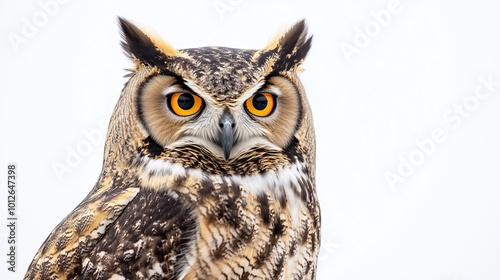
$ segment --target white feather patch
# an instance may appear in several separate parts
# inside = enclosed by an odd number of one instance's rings
[[[207,179],[213,182],[220,182],[227,180],[232,184],[239,185],[247,192],[258,195],[264,193],[270,194],[275,200],[279,201],[282,196],[286,194],[289,209],[292,215],[292,225],[297,227],[300,222],[297,218],[301,216],[300,212],[303,206],[303,202],[297,194],[301,193],[299,182],[300,179],[308,180],[307,174],[304,172],[305,168],[305,163],[296,163],[288,167],[283,168],[277,171],[268,171],[268,172],[243,176],[238,175],[228,176],[209,174],[200,170],[195,169],[185,168],[182,165],[159,159],[142,158],[142,173],[141,178],[145,186],[154,185],[153,182],[172,182],[171,178],[176,178],[179,176],[186,176],[198,180]],[[172,187],[171,185],[165,184],[159,187],[165,189]]]

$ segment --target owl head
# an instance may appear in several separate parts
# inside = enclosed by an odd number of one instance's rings
[[[127,157],[137,162],[153,159],[181,165],[185,168],[194,168],[216,173],[246,174],[271,170],[299,161],[313,164],[315,148],[312,118],[304,89],[297,76],[299,66],[304,60],[311,46],[311,37],[307,36],[305,21],[300,21],[283,33],[278,35],[264,48],[259,50],[239,49],[223,47],[207,47],[183,49],[176,49],[159,38],[145,33],[127,20],[119,18],[123,39],[122,46],[135,65],[114,112],[108,133],[105,156],[105,161],[112,158]]]

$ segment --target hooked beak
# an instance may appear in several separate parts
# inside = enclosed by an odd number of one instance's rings
[[[229,110],[226,109],[226,110],[223,114],[219,122],[219,126],[222,128],[221,141],[225,159],[228,160],[230,155],[233,144],[233,130],[235,123],[233,116],[230,114]]]

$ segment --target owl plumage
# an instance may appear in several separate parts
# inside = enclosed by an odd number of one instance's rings
[[[315,187],[315,137],[311,112],[304,89],[297,76],[298,68],[303,61],[311,45],[311,37],[307,37],[305,22],[300,21],[261,50],[247,50],[219,47],[209,47],[177,50],[158,38],[148,35],[126,20],[119,19],[124,38],[123,47],[135,64],[113,113],[106,138],[103,168],[97,183],[88,195],[51,233],[34,258],[24,279],[235,279],[315,279],[320,241],[320,212]]]

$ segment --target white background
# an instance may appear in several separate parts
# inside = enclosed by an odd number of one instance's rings
[[[216,45],[257,49],[263,47],[279,28],[305,18],[314,37],[312,48],[303,66],[307,69],[301,76],[314,111],[318,150],[317,167],[317,187],[322,209],[322,246],[317,279],[450,280],[500,280],[500,86],[490,87],[490,93],[482,86],[480,79],[500,81],[500,1],[463,1],[401,0],[396,12],[381,25],[374,17],[391,4],[389,0],[363,1],[253,1],[247,0],[183,1],[69,1],[46,13],[42,4],[50,1],[2,1],[0,10],[1,83],[0,122],[0,212],[0,279],[21,279],[34,255],[49,233],[88,193],[96,181],[100,170],[104,143],[99,140],[99,124],[108,120],[125,81],[123,69],[132,65],[122,53],[116,17],[123,16],[140,26],[155,30],[177,48]],[[6,263],[7,237],[6,174],[9,161],[18,164],[18,186],[17,273],[8,272]],[[440,143],[428,144],[436,128],[442,135]],[[385,178],[389,172],[400,179],[392,188]],[[66,165],[69,171],[58,177],[53,166]],[[466,102],[462,117],[454,111],[455,106]],[[357,48],[351,55],[345,55],[340,46]],[[74,153],[85,146],[85,154],[76,161]],[[426,144],[428,155],[416,145],[419,141]],[[93,134],[96,141],[90,142],[85,134]],[[477,87],[481,95],[479,100],[474,94]],[[361,41],[359,31],[369,37]]]

